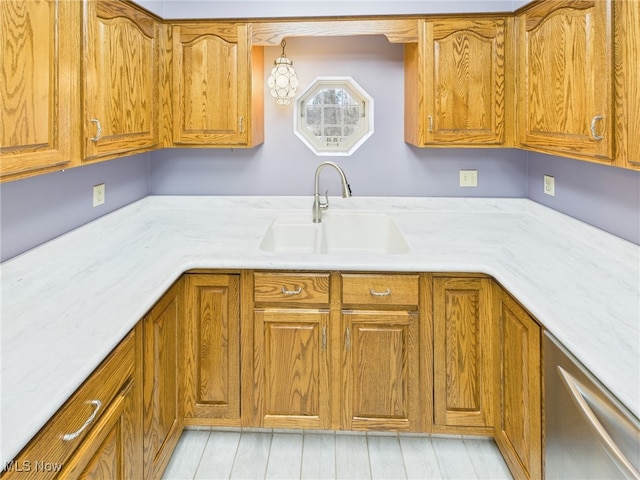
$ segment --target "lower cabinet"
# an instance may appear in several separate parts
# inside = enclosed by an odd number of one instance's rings
[[[182,403],[182,391],[180,380],[182,353],[180,347],[181,343],[182,307],[182,294],[183,282],[179,279],[156,304],[139,324],[142,344],[144,447],[145,478],[151,479],[160,478],[182,433],[184,419]]]
[[[136,335],[132,332],[125,338],[23,450],[16,459],[5,466],[1,479],[46,479],[55,478],[74,479],[126,479],[143,478],[143,469],[141,450],[142,441],[141,381],[136,375]]]
[[[371,274],[342,274],[342,308],[343,339],[341,371],[343,391],[342,398],[342,428],[346,430],[420,431],[419,334],[419,275]]]
[[[329,338],[330,316],[329,301],[330,273],[287,273],[255,272],[254,277],[254,396],[256,403],[255,424],[261,427],[324,429],[331,428],[331,391],[329,387]]]
[[[493,418],[492,414],[494,393],[496,382],[494,355],[495,341],[492,313],[491,279],[462,276],[434,277],[433,283],[434,353],[433,369],[434,385],[434,431],[452,433],[452,427],[460,427],[460,433],[471,433],[488,434],[492,433]]]
[[[541,386],[541,328],[528,314],[525,310],[500,288],[496,288],[499,298],[496,303],[499,335],[499,362],[501,368],[499,398],[500,402],[494,435],[497,444],[515,478],[520,479],[535,479],[542,478],[542,428],[541,407],[542,403]]]
[[[187,424],[205,425],[210,424],[221,425],[240,426],[240,278],[240,274],[214,274],[185,274],[184,364],[184,378],[185,389],[184,396],[185,420]]]

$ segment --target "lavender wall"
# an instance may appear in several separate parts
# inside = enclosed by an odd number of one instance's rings
[[[337,38],[287,38],[286,55],[292,59],[299,78],[301,91],[319,76],[351,76],[374,100],[374,134],[353,155],[346,157],[317,157],[293,132],[293,105],[278,106],[267,91],[265,98],[265,143],[250,150],[236,149],[177,149],[152,152],[150,191],[155,194],[226,194],[309,195],[313,194],[313,177],[316,166],[329,158],[340,164],[346,172],[355,195],[444,196],[480,196],[523,197],[526,193],[526,153],[516,150],[494,149],[419,149],[408,146],[404,141],[404,69],[403,46],[389,43],[383,36]],[[479,184],[477,188],[459,188],[459,172],[461,168],[478,170]],[[282,53],[279,47],[265,48],[265,85],[273,60]],[[338,183],[328,178],[325,186],[334,194],[340,193]]]
[[[101,216],[148,195],[149,191],[149,153],[110,161],[0,184],[0,260],[3,261],[67,232]],[[104,182],[106,187],[105,204],[92,208],[92,186]]]
[[[528,157],[527,193],[528,198],[550,207],[640,245],[640,172],[617,168],[565,158],[529,152]],[[555,177],[555,197],[543,194],[543,178],[545,174]]]

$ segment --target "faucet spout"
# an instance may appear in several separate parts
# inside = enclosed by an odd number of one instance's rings
[[[324,202],[320,201],[319,186],[319,177],[320,173],[325,167],[330,166],[336,170],[340,176],[342,191],[342,197],[347,198],[352,196],[350,185],[347,180],[346,175],[342,168],[335,163],[330,161],[327,161],[320,164],[315,171],[314,193],[313,214],[313,223],[320,223],[322,220],[322,210],[328,209],[329,205],[328,200],[328,196],[325,195],[326,201]]]

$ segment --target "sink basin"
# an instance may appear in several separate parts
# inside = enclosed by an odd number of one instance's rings
[[[315,254],[401,254],[409,252],[409,247],[402,233],[389,215],[374,213],[362,213],[324,212],[322,223],[314,224],[311,219],[311,215],[280,215],[273,220],[262,240],[260,248],[265,251],[282,253]]]

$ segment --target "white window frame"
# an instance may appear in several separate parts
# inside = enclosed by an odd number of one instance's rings
[[[316,155],[339,156],[349,156],[361,146],[374,132],[373,100],[361,86],[350,77],[318,77],[297,97],[294,107],[294,132]],[[322,95],[323,90],[344,90],[347,95],[342,97],[353,100],[348,103],[325,103],[328,97]],[[350,111],[352,120],[355,113],[359,117],[357,122],[344,122],[345,116]],[[318,115],[311,124],[307,123],[312,109],[319,111]],[[337,132],[332,136],[331,131]]]

